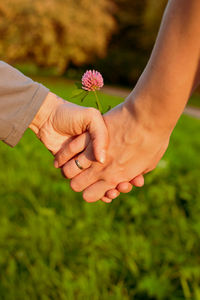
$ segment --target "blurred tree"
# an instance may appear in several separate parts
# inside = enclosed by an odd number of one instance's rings
[[[104,75],[106,80],[111,82],[123,84],[133,84],[135,82],[142,71],[148,59],[154,43],[161,19],[167,0],[146,0],[142,1],[138,0],[113,0],[117,8],[114,14],[117,26],[117,29],[113,35],[111,42],[110,42],[108,55],[105,59],[101,60],[97,63],[97,66]]]
[[[88,62],[92,57],[105,55],[108,40],[114,28],[114,20],[112,16],[112,3],[108,0],[97,0],[91,3],[91,0],[48,0],[44,1],[36,0],[9,0],[0,2],[0,34],[1,38],[0,47],[0,58],[9,62],[14,63],[18,62],[31,61],[41,66],[55,66],[60,74],[64,71],[69,62],[78,65]]]
[[[155,41],[159,25],[161,21],[162,14],[166,5],[168,1],[169,0],[159,0],[161,1],[153,0],[146,0],[146,6],[142,18],[144,26],[143,25],[144,30],[144,34],[142,36],[142,43],[146,49],[152,48]]]

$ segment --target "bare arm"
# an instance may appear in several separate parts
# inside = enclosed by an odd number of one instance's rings
[[[144,71],[135,88],[128,99],[128,105],[134,102],[134,109],[142,110],[143,119],[150,120],[149,113],[156,122],[156,126],[167,127],[174,128],[174,127],[184,108],[194,87],[200,82],[199,74],[200,54],[200,0],[170,0],[167,6],[156,42],[150,59]]]

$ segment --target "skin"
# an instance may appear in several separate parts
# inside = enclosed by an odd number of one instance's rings
[[[88,169],[77,175],[71,180],[71,187],[78,192],[84,190],[83,197],[87,202],[94,202],[104,197],[106,191],[113,189],[117,186],[118,182],[129,181],[138,174],[141,174],[152,170],[158,162],[164,153],[167,147],[169,139],[169,135],[155,134],[149,134],[148,129],[142,127],[137,123],[136,119],[124,105],[120,105],[105,115],[104,119],[108,129],[109,135],[113,137],[110,141],[108,150],[106,163],[102,165],[94,162]],[[85,152],[78,156],[79,161],[84,161]],[[68,174],[68,165],[66,164],[63,168],[63,172]],[[70,170],[75,167],[71,162],[67,163],[70,165]],[[160,144],[159,150],[153,146],[158,143]],[[132,132],[136,132],[134,139],[132,139]],[[151,162],[148,169],[146,167],[147,162]],[[130,121],[131,119],[132,128],[130,128]],[[133,116],[136,120],[133,123]],[[116,136],[115,132],[119,133]],[[90,187],[87,189],[88,184]],[[133,159],[135,162],[133,165]],[[119,116],[120,118],[120,124],[119,121]]]
[[[37,136],[46,147],[54,156],[59,150],[67,148],[70,154],[73,150],[73,141],[75,137],[87,131],[88,134],[79,148],[79,152],[85,150],[90,140],[94,151],[94,159],[100,163],[100,164],[104,162],[106,157],[106,152],[108,141],[108,135],[106,126],[99,111],[93,108],[85,108],[66,101],[58,97],[54,94],[50,92],[47,96],[38,112],[29,127],[34,131]],[[70,147],[67,146],[70,142]]]
[[[78,153],[88,148],[91,149],[93,160],[101,164],[105,161],[108,142],[108,132],[102,117],[99,111],[93,108],[85,108],[66,101],[62,99],[50,92],[47,96],[38,112],[29,127],[29,128],[33,130],[36,135],[50,152],[55,156],[60,150],[62,153],[61,158],[64,157],[72,158]],[[115,197],[120,193],[114,189],[104,200],[109,203]],[[132,188],[132,184],[124,184],[120,191],[125,191]],[[55,160],[55,167],[58,167],[58,165]],[[75,167],[79,170],[76,164]],[[137,184],[137,179],[135,183]],[[75,137],[79,136],[79,138]]]
[[[194,87],[199,84],[200,40],[200,28],[199,24],[200,16],[200,0],[170,0],[167,6],[156,42],[149,61],[136,86],[125,102],[107,113],[104,118],[107,127],[110,140],[106,160],[104,164],[100,164],[89,159],[92,151],[92,146],[90,142],[85,151],[78,155],[78,159],[86,169],[82,172],[76,170],[72,161],[66,160],[63,166],[63,172],[67,177],[72,178],[71,182],[71,186],[73,190],[78,192],[83,191],[83,196],[86,201],[92,202],[112,196],[113,191],[120,188],[120,181],[124,185],[129,183],[132,179],[149,172],[154,169],[168,147],[170,136],[185,106]],[[63,152],[60,151],[57,158],[59,161],[59,156]]]

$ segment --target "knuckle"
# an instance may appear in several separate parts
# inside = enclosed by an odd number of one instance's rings
[[[95,118],[100,116],[101,115],[99,111],[100,110],[95,109],[97,108],[89,107],[88,110],[88,112],[92,118]]]

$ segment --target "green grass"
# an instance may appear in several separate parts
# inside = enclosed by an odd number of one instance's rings
[[[136,189],[128,195],[124,195],[109,205],[100,202],[89,204],[83,201],[80,194],[76,194],[69,189],[69,184],[53,166],[53,158],[34,136],[34,134],[28,130],[18,145],[13,150],[1,142],[0,146],[0,163],[1,167],[0,178],[0,209],[1,213],[0,224],[0,299],[11,300],[113,300],[146,300],[161,299],[178,300],[185,299],[200,300],[200,294],[200,216],[200,183],[199,178],[200,162],[199,158],[200,148],[200,121],[184,116],[180,120],[173,134],[168,151],[155,171],[145,177],[146,185],[141,189]],[[67,98],[73,88],[70,84],[62,80],[42,80],[51,90]],[[120,102],[119,98],[103,95],[104,106]]]

